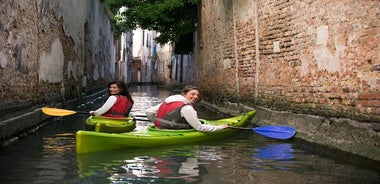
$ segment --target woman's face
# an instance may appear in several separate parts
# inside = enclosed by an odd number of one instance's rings
[[[111,84],[109,88],[109,93],[112,95],[119,95],[121,93],[122,89],[120,88],[115,84]]]
[[[189,100],[190,103],[193,104],[199,100],[200,98],[200,92],[198,90],[194,89],[192,90],[191,90],[186,93],[182,94],[187,100]]]

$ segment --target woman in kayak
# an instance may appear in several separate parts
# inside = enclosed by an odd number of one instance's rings
[[[199,131],[206,132],[211,132],[221,130],[229,127],[226,125],[216,126],[210,125],[206,125],[201,123],[194,108],[194,104],[201,100],[200,94],[200,90],[196,87],[191,86],[187,86],[183,88],[180,94],[167,97],[164,102],[149,109],[148,109],[146,113],[149,120],[154,121],[155,127],[162,129],[188,129],[193,128]]]
[[[90,111],[90,115],[100,116],[100,115],[104,116],[113,117],[127,117],[129,114],[134,102],[127,88],[126,84],[122,81],[118,80],[120,81],[113,81],[108,84],[108,90],[109,96],[105,103],[98,109],[94,111]]]

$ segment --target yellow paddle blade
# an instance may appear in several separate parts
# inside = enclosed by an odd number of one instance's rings
[[[43,107],[42,110],[42,112],[48,115],[55,116],[65,116],[74,114],[78,113],[75,111],[63,109],[54,108],[44,107]]]

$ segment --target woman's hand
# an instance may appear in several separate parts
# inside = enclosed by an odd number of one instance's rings
[[[227,125],[220,125],[224,128],[223,129],[229,128],[231,126]]]

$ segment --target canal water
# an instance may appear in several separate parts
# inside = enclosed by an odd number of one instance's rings
[[[250,183],[267,184],[295,184],[300,183],[309,184],[347,184],[356,183],[371,184],[380,183],[380,172],[378,163],[355,157],[333,150],[321,147],[295,139],[285,141],[266,138],[249,131],[243,130],[238,134],[220,141],[206,142],[190,145],[183,145],[146,149],[132,149],[82,154],[76,155],[75,150],[75,132],[85,128],[84,121],[88,116],[78,114],[61,118],[56,118],[51,121],[43,123],[40,127],[29,131],[25,136],[21,136],[15,141],[8,145],[1,147],[0,154],[1,169],[0,183],[9,184],[77,184],[105,184],[109,183],[132,184],[162,183],[167,184],[185,183],[218,184],[246,184]],[[158,103],[172,93],[156,86],[135,86],[130,88],[135,102],[132,112],[137,114]],[[224,117],[223,115],[199,106],[198,110],[200,118],[209,119],[216,119]],[[79,106],[77,110],[86,110],[98,108],[103,103],[102,99],[98,99]],[[142,128],[147,125],[147,121],[138,122],[138,128]]]

